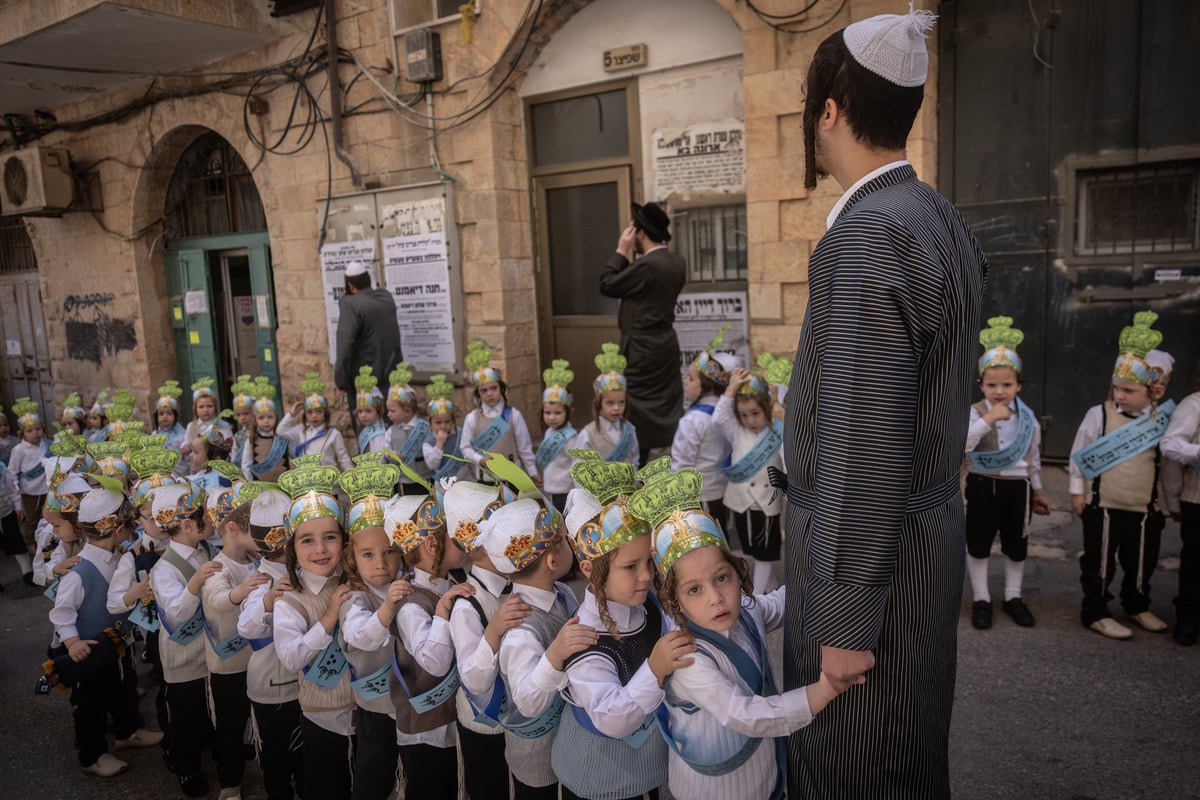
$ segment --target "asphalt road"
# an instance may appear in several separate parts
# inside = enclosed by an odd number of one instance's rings
[[[977,632],[969,623],[970,595],[965,591],[959,634],[959,672],[950,747],[953,793],[967,800],[1184,800],[1200,797],[1200,646],[1181,648],[1169,636],[1136,631],[1132,641],[1113,642],[1082,628],[1078,620],[1079,594],[1076,560],[1080,544],[1079,524],[1065,512],[1038,521],[1031,535],[1034,556],[1027,566],[1025,596],[1038,622],[1033,629],[1018,628],[997,609],[995,627]],[[132,764],[127,774],[104,781],[79,773],[73,746],[69,704],[64,695],[34,696],[33,689],[49,636],[48,601],[38,592],[22,588],[12,559],[2,559],[0,578],[9,591],[0,597],[0,699],[5,719],[0,749],[0,798],[182,798],[155,748],[119,754]],[[1154,612],[1172,622],[1179,540],[1177,525],[1168,524],[1152,595]],[[1047,468],[1045,482],[1057,509],[1066,507],[1065,477],[1058,468]],[[257,766],[250,764],[243,790],[246,799],[263,797]],[[998,555],[992,562],[993,594],[1000,595],[1002,566]],[[154,686],[148,680],[142,710],[152,722]],[[780,659],[781,636],[772,640],[774,660]],[[206,770],[215,784],[215,769],[207,762]]]

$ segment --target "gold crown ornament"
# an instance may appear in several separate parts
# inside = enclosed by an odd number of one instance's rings
[[[389,382],[388,399],[403,404],[416,403],[416,393],[414,388],[409,384],[414,374],[408,361],[403,361],[398,364],[388,376]]]
[[[339,474],[338,468],[321,464],[322,454],[316,453],[298,457],[292,460],[292,468],[278,477],[278,484],[292,499],[286,518],[289,531],[294,534],[298,526],[309,520],[319,518],[332,518],[341,526],[344,517],[341,507],[333,493]]]
[[[479,386],[489,383],[501,381],[501,372],[491,361],[492,351],[480,340],[474,340],[468,344],[468,351],[464,358],[464,362],[470,374],[471,379],[474,385]]]
[[[250,375],[239,375],[230,387],[233,409],[237,410],[241,409],[252,410],[255,399],[254,392],[254,381]]]
[[[28,427],[35,425],[43,425],[42,421],[39,415],[39,407],[37,403],[33,401],[28,397],[21,397],[14,402],[12,409],[13,413],[17,416],[17,427],[19,432]]]
[[[545,388],[542,394],[542,404],[555,403],[570,406],[572,402],[572,396],[569,391],[569,387],[575,376],[568,361],[563,359],[554,359],[550,368],[543,371],[543,377]]]
[[[1022,362],[1016,350],[1024,338],[1023,332],[1012,327],[1013,318],[1005,316],[998,316],[987,319],[988,327],[980,332],[979,340],[985,351],[978,361],[978,370],[981,376],[986,369],[996,367],[1008,367],[1020,372],[1022,368]]]
[[[327,384],[321,379],[318,372],[308,372],[300,385],[300,390],[304,397],[304,410],[323,409],[328,408],[328,401],[324,394]]]
[[[370,366],[365,365],[360,368],[359,372],[354,378],[354,383],[356,390],[357,405],[371,405],[377,408],[382,405],[383,397],[378,388],[378,381]]]
[[[426,393],[429,399],[427,409],[430,417],[441,415],[453,416],[456,410],[453,401],[454,385],[447,380],[444,374],[430,376],[430,382],[426,387]]]
[[[1119,338],[1119,355],[1114,365],[1113,378],[1137,382],[1150,387],[1154,382],[1154,377],[1151,366],[1146,359],[1147,355],[1163,341],[1163,334],[1152,327],[1159,317],[1155,312],[1147,310],[1135,313],[1132,325],[1124,327]]]
[[[213,387],[214,381],[213,377],[205,376],[198,379],[191,385],[193,399],[193,403],[203,397],[211,397],[215,399],[216,395]]]
[[[624,374],[627,364],[627,358],[620,354],[620,346],[614,343],[609,342],[602,344],[602,352],[595,357],[594,361],[600,373],[593,383],[594,392],[598,395],[611,391],[624,391],[627,387],[627,382]]]
[[[169,380],[157,389],[158,397],[156,404],[156,408],[170,408],[177,412],[179,411],[180,407],[178,398],[183,395],[183,390],[177,380]]]
[[[337,483],[347,494],[351,503],[346,516],[347,531],[351,536],[367,527],[384,527],[384,504],[391,496],[400,476],[400,470],[396,465],[380,463],[378,453],[367,453],[354,456],[355,466],[340,475]]]
[[[628,508],[630,513],[648,523],[654,530],[654,546],[652,554],[661,574],[665,577],[678,558],[693,550],[707,546],[727,547],[724,534],[716,520],[702,511],[700,495],[704,481],[698,470],[688,467],[668,474],[660,475],[648,482],[629,499]]]

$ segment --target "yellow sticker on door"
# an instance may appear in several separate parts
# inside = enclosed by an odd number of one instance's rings
[[[189,343],[192,345],[199,345],[201,341],[200,335],[199,331],[191,330],[193,331],[189,331]]]
[[[269,348],[263,348],[263,360],[268,363],[272,362],[272,350]]]
[[[173,316],[175,321],[183,321],[183,309],[179,306],[173,306]]]

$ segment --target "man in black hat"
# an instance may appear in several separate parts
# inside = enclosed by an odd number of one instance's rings
[[[683,257],[668,250],[670,218],[660,204],[632,204],[632,220],[620,235],[616,251],[610,258],[600,276],[600,294],[621,300],[618,317],[621,334],[621,352],[629,360],[625,375],[628,383],[629,419],[637,427],[641,462],[645,465],[650,449],[670,446],[682,411],[683,399],[680,350],[674,328],[676,300],[686,282],[687,268]]]

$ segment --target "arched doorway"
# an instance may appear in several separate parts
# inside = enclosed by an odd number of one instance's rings
[[[185,149],[176,164],[167,191],[164,213],[165,240],[164,257],[180,383],[186,386],[204,375],[215,378],[224,405],[228,405],[228,386],[238,374],[266,375],[276,387],[279,383],[278,360],[275,342],[276,318],[267,226],[261,200],[248,167],[231,145],[214,131],[201,134]]]

